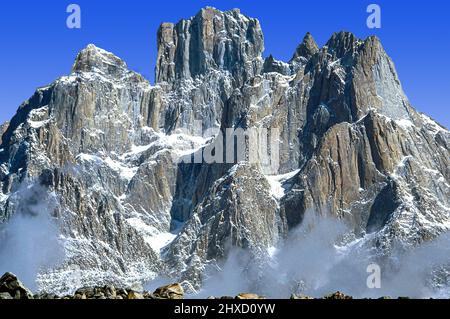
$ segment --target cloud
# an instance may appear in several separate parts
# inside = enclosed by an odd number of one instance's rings
[[[377,298],[383,296],[406,296],[419,298],[448,297],[450,293],[449,285],[450,273],[447,267],[450,263],[450,234],[445,234],[434,241],[409,250],[400,249],[400,244],[388,258],[380,258],[379,253],[370,245],[364,245],[371,239],[371,235],[355,240],[347,240],[350,231],[341,221],[331,218],[321,218],[312,213],[308,213],[302,225],[292,232],[285,242],[280,245],[272,256],[259,263],[248,252],[238,249],[232,249],[228,257],[219,270],[210,272],[198,297],[232,295],[244,292],[251,292],[274,298],[288,298],[292,293],[303,294],[315,297],[322,297],[333,292],[340,291],[358,298]],[[374,263],[380,264],[381,272],[381,289],[371,289],[367,287],[368,266]]]
[[[58,237],[59,232],[55,219],[51,215],[55,209],[57,204],[56,195],[49,193],[42,185],[24,182],[15,193],[11,195],[9,206],[11,208],[12,216],[8,222],[0,226],[0,273],[11,272],[17,275],[26,286],[33,290],[37,289],[36,279],[39,273],[56,265],[63,259],[64,255],[63,250]]]

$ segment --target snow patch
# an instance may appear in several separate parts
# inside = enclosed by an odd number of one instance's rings
[[[160,253],[161,250],[168,245],[175,239],[177,235],[169,232],[161,232],[156,228],[152,226],[148,225],[139,218],[130,218],[126,220],[130,225],[142,234],[146,243],[150,245],[150,246],[155,252]]]
[[[121,161],[141,154],[152,148],[156,149],[155,154],[154,152],[153,157],[157,156],[159,152],[163,151],[168,150],[172,151],[176,156],[180,157],[191,154],[197,151],[202,148],[211,141],[213,137],[194,136],[182,133],[167,135],[162,133],[158,133],[154,132],[157,138],[155,141],[147,145],[142,145],[138,146],[134,145],[132,146],[130,151],[124,154],[120,157]]]
[[[43,107],[36,109],[30,111],[28,120],[27,121],[31,128],[36,129],[38,129],[46,125],[50,122],[51,119],[47,118],[48,109],[48,106],[43,106]],[[44,121],[43,118],[46,118]]]
[[[128,181],[130,181],[135,175],[137,173],[138,167],[129,167],[122,163],[114,160],[109,157],[103,159],[98,156],[90,154],[80,153],[76,158],[77,161],[94,163],[96,165],[100,166],[104,165],[108,167],[115,172],[122,178]]]
[[[421,117],[424,122],[425,126],[426,126],[427,130],[431,131],[431,133],[435,135],[442,131],[444,131],[446,130],[435,121],[428,116],[424,114],[420,114]]]
[[[131,167],[131,168],[126,166],[120,162],[119,161],[115,161],[109,157],[107,157],[104,161],[108,166],[126,180],[130,180],[136,175],[138,168],[136,167]]]
[[[411,120],[407,119],[403,119],[399,120],[396,120],[395,122],[398,126],[402,127],[402,128],[407,130],[413,127],[414,127],[414,125]]]
[[[300,170],[296,170],[289,173],[281,175],[267,175],[265,176],[269,183],[271,187],[271,192],[272,196],[278,200],[285,196],[286,191],[283,185],[286,181],[292,178],[300,172]]]
[[[3,203],[9,198],[9,196],[4,194],[0,192],[0,203],[4,204]]]
[[[269,247],[267,251],[270,258],[274,258],[276,255],[278,251],[277,247],[272,246],[270,247]]]

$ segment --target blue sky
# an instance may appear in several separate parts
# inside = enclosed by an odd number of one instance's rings
[[[287,0],[267,1],[257,0],[172,0],[168,1],[130,0],[78,0],[66,1],[42,0],[32,2],[14,1],[2,2],[0,14],[0,40],[2,44],[0,54],[0,123],[10,119],[19,105],[31,95],[36,88],[50,83],[60,76],[68,74],[77,53],[88,44],[92,43],[114,53],[125,60],[130,68],[141,73],[153,82],[156,56],[156,32],[160,22],[173,22],[195,15],[201,7],[209,5],[224,10],[239,7],[243,13],[259,19],[265,35],[266,56],[272,53],[277,59],[288,60],[307,31],[311,32],[319,44],[323,45],[330,37],[333,32],[342,30],[351,31],[361,38],[374,34],[380,37],[387,52],[393,58],[406,93],[417,109],[430,115],[446,127],[450,127],[449,105],[450,97],[450,4],[448,0],[409,1],[405,0],[351,0],[339,1],[325,0],[319,1]],[[71,2],[82,6],[82,27],[79,31],[66,28],[66,8]],[[382,28],[377,30],[368,29],[366,25],[366,7],[372,3],[380,4],[382,11]]]

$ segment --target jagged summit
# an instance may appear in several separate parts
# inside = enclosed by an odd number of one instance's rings
[[[315,54],[319,51],[319,48],[316,42],[312,36],[310,32],[307,32],[301,44],[297,47],[293,57],[290,61],[294,60],[299,57],[303,57],[308,60]]]
[[[330,38],[325,45],[328,48],[329,52],[333,54],[335,58],[341,58],[348,54],[356,53],[363,41],[357,38],[353,33],[344,31],[340,31],[333,34]]]
[[[158,31],[158,55],[156,69],[156,77],[157,83],[164,82],[171,82],[176,79],[193,77],[204,74],[208,69],[225,70],[237,75],[242,74],[245,78],[258,73],[262,65],[261,53],[264,49],[263,36],[259,21],[242,15],[239,10],[234,10],[223,12],[211,7],[204,8],[195,16],[187,20],[182,20],[176,24],[168,23],[163,23]]]
[[[269,57],[263,61],[263,34],[258,20],[244,16],[237,9],[226,12],[207,7],[194,17],[175,23],[163,23],[158,31],[157,85],[153,86],[126,68],[125,61],[91,44],[78,54],[72,73],[41,89],[22,105],[9,125],[1,126],[0,167],[0,223],[7,225],[29,202],[56,217],[58,237],[66,254],[64,262],[39,273],[38,285],[49,292],[66,292],[78,285],[71,279],[80,279],[85,286],[112,283],[121,286],[152,280],[158,275],[187,281],[198,287],[203,283],[205,267],[219,265],[228,255],[231,247],[247,248],[255,264],[265,260],[310,214],[340,218],[349,228],[350,236],[356,243],[345,248],[368,246],[384,257],[389,256],[393,243],[400,241],[409,247],[437,237],[450,228],[450,133],[428,117],[415,111],[404,94],[393,63],[375,36],[362,40],[347,32],[338,32],[320,49],[308,32],[289,63]],[[200,155],[221,140],[219,132],[244,128],[278,129],[278,166],[267,168],[262,159],[253,164],[234,161],[227,163],[179,163],[179,157]],[[32,233],[10,239],[34,238]],[[269,142],[263,136],[253,144]],[[241,152],[248,156],[250,142]],[[15,258],[12,250],[7,258]]]
[[[85,49],[81,50],[76,59],[72,68],[72,72],[97,72],[114,76],[116,76],[122,73],[127,70],[127,66],[125,62],[121,59],[112,53],[97,47],[93,44],[89,44]]]

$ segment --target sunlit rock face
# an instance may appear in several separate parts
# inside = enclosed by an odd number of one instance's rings
[[[148,281],[158,276],[172,276],[200,287],[207,267],[225,260],[232,247],[246,248],[257,261],[264,260],[304,219],[306,214],[338,217],[349,227],[353,239],[367,238],[365,246],[374,247],[381,256],[389,255],[393,242],[414,246],[434,238],[450,228],[450,132],[414,109],[403,92],[393,63],[375,36],[362,40],[347,32],[334,33],[324,47],[319,48],[311,34],[307,34],[288,62],[278,61],[273,55],[263,60],[264,42],[259,20],[244,16],[239,10],[224,12],[206,7],[194,17],[176,23],[163,23],[158,31],[158,54],[154,87],[139,74],[128,69],[125,62],[111,53],[90,45],[78,54],[71,73],[42,88],[21,105],[11,121],[1,126],[0,169],[0,236],[11,236],[8,226],[20,215],[48,214],[58,230],[54,239],[64,253],[58,261],[39,270],[37,280],[40,289],[56,292],[73,291],[81,286],[112,283],[124,287]],[[253,129],[277,129],[279,152],[276,169],[268,170],[260,162],[236,161],[225,163],[181,163],[178,158],[201,153],[222,139],[227,129]],[[247,143],[243,151],[247,156],[251,145]],[[36,188],[40,191],[23,191]]]

